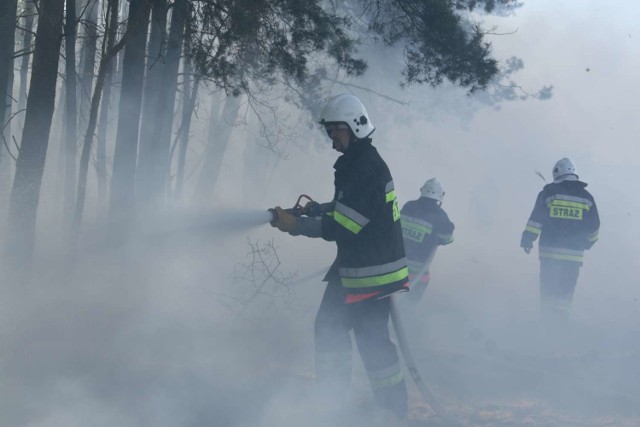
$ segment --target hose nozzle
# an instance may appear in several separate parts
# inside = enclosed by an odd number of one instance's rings
[[[269,222],[271,224],[269,225],[275,226],[275,223],[279,220],[277,211],[273,208],[271,208],[267,211],[271,214],[271,218]]]

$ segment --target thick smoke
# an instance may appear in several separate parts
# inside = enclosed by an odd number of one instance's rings
[[[397,88],[395,69],[386,56],[373,61],[368,76],[357,84],[388,95],[401,103],[352,87],[365,104],[375,125],[374,143],[391,168],[400,204],[416,198],[425,179],[438,176],[447,191],[443,205],[456,225],[454,244],[439,249],[431,268],[432,282],[418,307],[406,302],[405,324],[420,371],[448,411],[468,425],[575,425],[580,426],[639,425],[640,355],[639,223],[640,207],[634,184],[640,181],[637,140],[640,131],[632,95],[640,90],[633,70],[638,69],[636,3],[620,2],[616,9],[541,0],[528,3],[509,18],[494,18],[496,24],[518,32],[491,39],[497,57],[522,56],[525,66],[517,76],[524,89],[554,84],[551,100],[504,103],[499,109],[487,107],[454,88]],[[40,212],[38,265],[26,283],[0,263],[0,373],[0,426],[54,426],[279,426],[370,425],[374,405],[361,363],[356,353],[348,415],[325,410],[346,404],[318,396],[313,381],[313,321],[323,290],[319,270],[328,267],[336,254],[333,243],[284,235],[267,225],[270,206],[290,207],[302,192],[322,202],[332,199],[334,154],[320,128],[300,126],[296,143],[286,144],[287,159],[268,155],[264,170],[242,158],[260,137],[256,129],[235,128],[211,199],[213,208],[187,208],[184,202],[170,214],[146,219],[135,229],[127,243],[116,248],[101,246],[89,238],[72,274],[60,264],[59,205],[54,196],[55,161],[48,160]],[[517,246],[537,193],[544,184],[537,171],[549,180],[555,160],[571,156],[597,202],[602,222],[599,242],[587,253],[577,286],[569,331],[557,336],[541,330],[538,315],[538,262],[535,250],[528,256]],[[277,278],[293,295],[286,307],[257,314],[237,309],[252,295],[238,286],[239,275],[252,265],[252,247],[270,243],[278,253]],[[410,384],[410,413],[415,427],[438,419]],[[188,167],[195,169],[204,150],[208,110],[192,126],[195,143]],[[275,284],[260,270],[256,283]],[[87,223],[100,220],[89,208]]]

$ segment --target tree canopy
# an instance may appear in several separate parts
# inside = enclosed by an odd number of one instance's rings
[[[361,37],[372,37],[378,42],[404,49],[405,66],[402,77],[402,84],[426,84],[437,86],[446,80],[466,88],[471,92],[485,88],[499,70],[480,25],[471,21],[468,15],[474,11],[495,12],[507,10],[520,6],[513,0],[357,0],[333,3],[317,0],[208,0],[192,2],[192,19],[189,33],[192,39],[193,55],[198,71],[221,87],[236,93],[246,90],[252,80],[265,80],[279,75],[301,81],[308,77],[310,58],[324,57],[349,75],[361,75],[366,69],[368,63],[356,51]]]

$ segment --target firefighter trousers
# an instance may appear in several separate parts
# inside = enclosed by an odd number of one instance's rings
[[[577,284],[581,263],[570,261],[547,259],[542,259],[540,262],[540,299],[541,319],[546,322],[566,324],[569,319],[574,292]]]
[[[376,401],[382,408],[393,411],[401,418],[407,418],[407,392],[397,351],[395,344],[391,341],[389,332],[390,298],[384,298],[377,300],[367,300],[352,304],[344,304],[345,292],[339,280],[329,280],[316,317],[315,326],[316,378],[319,386],[332,389],[338,394],[345,394],[349,387],[351,377],[352,345],[350,333],[353,329],[354,338],[368,376]]]

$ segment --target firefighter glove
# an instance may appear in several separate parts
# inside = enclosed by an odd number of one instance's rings
[[[279,206],[274,209],[275,210],[277,217],[271,224],[272,226],[277,227],[281,231],[289,233],[295,236],[297,229],[297,218]]]
[[[528,238],[526,232],[524,232],[521,239],[520,247],[524,249],[525,253],[529,254],[531,250],[533,247],[533,243],[532,239]]]

